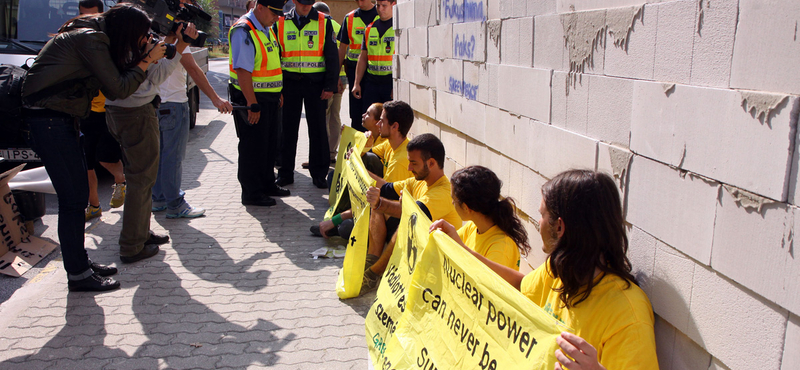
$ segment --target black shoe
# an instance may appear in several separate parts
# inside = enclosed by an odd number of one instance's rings
[[[261,196],[253,198],[242,199],[242,204],[248,206],[246,205],[259,206],[267,206],[267,207],[276,205],[277,203],[274,199],[266,195]]]
[[[90,267],[94,273],[100,276],[105,277],[111,276],[116,274],[118,272],[117,268],[103,265],[99,264],[92,262],[94,263],[91,263]]]
[[[157,234],[152,231],[149,231],[149,236],[147,240],[145,241],[145,245],[160,245],[168,243],[170,239],[168,235],[161,235]]]
[[[304,169],[308,169],[309,167],[309,162],[303,162],[301,165],[302,168]]]
[[[293,178],[281,176],[279,175],[275,182],[275,186],[282,187],[288,185],[293,184],[294,181]]]
[[[276,196],[278,197],[289,196],[291,195],[290,190],[283,188],[279,186],[275,185],[265,193],[270,196]]]
[[[318,188],[323,189],[327,189],[328,187],[327,180],[323,177],[319,177],[317,178],[313,178],[312,181],[313,185]]]
[[[156,255],[159,251],[158,245],[152,244],[145,244],[143,248],[140,252],[135,255],[131,256],[120,256],[121,263],[133,263]]]
[[[322,237],[321,231],[319,225],[314,225],[310,227],[310,231],[313,235],[318,237]],[[335,227],[331,229],[325,234],[330,237],[339,235],[337,227]]]
[[[82,291],[87,292],[95,292],[115,290],[120,288],[120,283],[115,280],[116,279],[101,276],[95,273],[85,279],[73,281],[72,280],[68,281],[68,290],[78,292]]]

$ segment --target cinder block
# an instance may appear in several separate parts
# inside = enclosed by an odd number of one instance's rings
[[[441,133],[440,124],[435,119],[417,111],[415,115],[415,121],[410,132],[409,139],[413,139],[414,136],[424,133],[430,133],[440,138],[440,131]]]
[[[510,17],[513,18],[523,16],[526,14],[527,2],[527,0],[513,0],[512,3],[512,11],[513,15]]]
[[[709,265],[710,259],[718,187],[690,175],[682,176],[680,172],[662,164],[641,156],[634,156],[631,164],[627,198],[627,221],[704,264]]]
[[[430,117],[435,117],[436,111],[435,112],[436,102],[435,97],[436,95],[435,90],[422,86],[411,83],[409,93],[410,97],[409,104],[418,112]]]
[[[429,56],[434,58],[447,59],[452,58],[452,52],[453,48],[452,44],[453,40],[452,24],[447,24],[431,27],[428,30],[428,35],[430,40],[435,40],[435,42],[429,42]]]
[[[567,86],[565,91],[566,97],[566,115],[565,128],[570,131],[583,135],[588,135],[588,113],[589,83],[590,85],[589,75],[583,74],[577,74],[572,79],[569,75],[566,82]]]
[[[403,36],[408,43],[408,54],[416,56],[425,57],[428,55],[428,42],[427,27],[415,27],[404,30]]]
[[[551,0],[525,0],[526,4],[526,16],[536,16],[548,14],[554,14],[556,11],[556,2]]]
[[[785,277],[786,291],[789,292],[794,292],[794,294],[788,294],[782,301],[781,305],[790,309],[795,314],[800,313],[800,309],[796,308],[800,306],[800,294],[796,294],[800,289],[800,259],[797,258],[796,249],[793,249],[793,258],[787,256],[786,269],[781,275]],[[796,207],[790,207],[794,214],[794,235],[800,230],[800,210]]]
[[[529,67],[533,66],[533,17],[525,17],[521,18],[507,19],[502,21],[501,38],[501,63],[505,65],[511,65]]]
[[[500,88],[498,92],[498,106],[503,109],[545,122],[549,122],[550,106],[550,89],[551,71],[542,69],[517,67],[501,65],[499,68],[498,79],[498,86],[508,87],[509,86],[519,86],[520,81],[525,81],[525,89]]]
[[[414,0],[414,25],[417,27],[424,27],[437,25],[437,12],[438,2],[435,0]]]
[[[487,146],[507,155],[512,158],[518,158],[522,156],[522,150],[520,150],[519,137],[515,133],[515,127],[519,124],[520,118],[517,116],[513,116],[495,107],[490,106],[486,106],[484,123],[490,128],[490,134],[485,136],[484,142]]]
[[[447,92],[452,94],[461,96],[463,93],[463,61],[454,59],[447,59],[436,63],[436,75],[437,79],[436,88],[439,92]]]
[[[402,75],[411,82],[421,86],[430,87],[436,87],[436,65],[438,61],[433,58],[419,57],[413,56],[409,56],[404,58],[400,59],[400,66]]]
[[[392,57],[393,79],[397,80],[398,79],[402,79],[403,77],[401,73],[400,60],[406,57],[403,55],[396,54]]]
[[[574,168],[579,169],[593,169],[596,162],[597,143],[590,138],[567,131],[532,119],[530,139],[519,137],[520,142],[527,144],[530,167],[545,177],[550,178],[566,170]]]
[[[699,265],[695,268],[690,311],[691,323],[687,335],[697,343],[701,343],[710,354],[732,369],[751,369],[758,368],[779,369],[785,336],[788,312],[745,290],[711,270]]]
[[[697,263],[659,240],[656,245],[654,271],[650,287],[651,291],[648,295],[656,313],[682,332],[687,332],[690,322],[689,311],[691,299],[694,269]]]
[[[475,117],[485,117],[485,105],[479,102],[465,99],[460,96],[447,93],[438,90],[436,95],[437,101],[436,120],[475,139],[482,142],[484,137],[484,122],[479,119],[475,119]]]
[[[655,56],[654,79],[658,81],[664,81],[688,84],[691,78],[692,46],[694,37],[698,4],[697,0],[683,0],[653,5],[652,8],[657,8],[658,19]]]
[[[503,192],[518,202],[518,208],[522,209],[520,203],[522,197],[525,192],[532,191],[529,187],[524,184],[523,177],[524,179],[523,171],[531,171],[520,163],[512,159],[513,160],[509,160],[509,177],[506,179],[500,178],[504,183]],[[538,237],[535,235],[530,235],[529,241]],[[526,214],[532,211],[525,209],[523,209]],[[487,111],[488,113],[489,107],[488,106]]]
[[[435,119],[446,126],[452,127],[461,116],[460,97],[437,89],[436,96],[436,104],[437,108],[436,112]]]
[[[711,355],[700,346],[685,335],[679,332],[676,333],[674,348],[672,364],[671,370],[708,370],[711,359]]]
[[[491,106],[498,106],[498,93],[499,65],[486,63],[480,65],[479,70],[478,101]]]
[[[560,15],[555,14],[534,17],[534,37],[533,66],[537,68],[546,68],[553,69],[557,71],[569,71],[568,57],[564,36],[564,28],[562,24]]]
[[[453,25],[453,58],[479,62],[486,62],[486,27],[484,22],[469,22],[467,23],[459,23]]]
[[[731,369],[723,364],[719,359],[715,358],[712,357],[712,360],[708,370],[731,370]]]
[[[506,156],[496,151],[487,148],[480,164],[492,170],[503,183],[500,195],[508,197],[509,196],[509,185],[511,174],[510,170],[512,161]],[[513,175],[517,177],[518,173]]]
[[[520,16],[520,14],[514,14],[514,6],[517,0],[499,0],[499,1],[500,18],[505,19],[516,17]]]
[[[767,299],[792,311],[800,312],[800,304],[793,306],[786,305],[800,288],[796,278],[782,273],[787,271],[793,261],[791,249],[793,210],[785,204],[765,204],[760,211],[739,206],[729,191],[723,190],[717,207],[711,265],[715,270]]]
[[[607,142],[629,147],[630,143],[631,120],[633,91],[633,81],[628,79],[610,78],[601,76],[589,75],[587,136]]]
[[[566,93],[569,83],[572,79],[568,73],[559,71],[553,71],[551,85],[551,115],[550,123],[555,126],[563,128],[566,128],[567,97]]]
[[[497,20],[501,18],[501,11],[500,9],[502,1],[487,1],[487,20]]]
[[[655,317],[654,329],[657,355],[660,370],[671,370],[672,366],[673,356],[675,344],[676,329],[663,319],[657,315]]]
[[[502,21],[498,19],[494,19],[486,22],[486,63],[500,64],[501,46],[502,42],[501,38],[502,32]]]
[[[397,99],[406,102],[410,102],[410,82],[403,80],[395,80],[395,99]]]
[[[475,22],[484,22],[487,20],[486,16],[488,12],[487,5],[488,1],[480,0],[441,0],[440,15],[441,24],[450,23]]]
[[[800,44],[797,40],[798,14],[800,14],[800,2],[794,1],[766,0],[741,0],[739,4],[739,15],[733,52],[730,87],[796,94],[800,93],[800,76],[797,72],[797,62],[800,58]]]
[[[465,136],[457,131],[445,128],[441,129],[440,138],[445,148],[445,154],[448,159],[453,161],[461,167],[464,167],[466,162],[466,145],[467,140]],[[445,173],[452,173],[452,170]]]
[[[606,37],[608,44],[605,49],[604,70],[605,75],[649,80],[653,79],[655,56],[656,35],[658,15],[658,8],[650,5],[645,5],[640,14],[636,16],[631,30],[628,35],[627,44],[623,47],[613,45],[611,36]],[[612,17],[609,12],[616,11],[628,11],[624,9],[609,9],[607,13],[607,19]],[[595,62],[599,58],[595,57]]]
[[[660,0],[649,0],[645,1],[639,0],[556,0],[556,11],[559,13],[564,13],[568,12],[590,10],[611,8],[631,6],[640,5],[644,2],[654,2]]]
[[[691,85],[709,86],[727,88],[730,80],[731,66],[738,15],[738,2],[728,1],[703,1],[702,11],[698,11],[696,17],[697,28],[694,36],[692,62]]]
[[[627,207],[627,202],[626,195],[630,169],[630,163],[632,159],[633,153],[626,148],[601,142],[598,142],[597,164],[596,171],[604,172],[611,176],[614,180],[622,203],[623,215],[625,215]]]
[[[785,185],[789,176],[789,159],[792,148],[791,127],[791,109],[797,101],[796,97],[789,97],[773,111],[769,125],[761,123],[742,108],[742,95],[737,91],[676,85],[668,96],[662,83],[634,82],[633,114],[631,120],[631,149],[637,153],[770,198],[783,201],[787,199]],[[752,155],[754,148],[759,152],[758,156]]]
[[[542,250],[543,245],[541,237],[534,223],[539,221],[538,219],[534,221],[531,217],[527,219],[524,219],[523,224],[529,236],[529,243],[531,247],[530,253],[526,256],[521,254],[520,268],[520,272],[531,271],[541,266],[546,260],[548,256]]]
[[[396,38],[396,43],[395,56],[405,56],[409,54],[409,50],[408,46],[409,42],[409,32],[408,32],[411,28],[407,29],[399,29],[395,30]]]
[[[405,29],[409,28],[414,27],[415,22],[414,21],[414,1],[409,1],[405,2],[399,3],[395,6],[393,13],[393,17],[395,21],[394,26],[398,29]]]
[[[485,157],[488,156],[488,150],[485,145],[472,139],[468,139],[466,144],[466,155],[465,162],[467,166],[478,165],[484,165],[482,164],[485,160]]]
[[[800,351],[795,350],[800,347],[800,318],[795,314],[790,314],[787,325],[781,370],[785,370],[800,369]]]
[[[480,90],[481,80],[481,68],[483,67],[483,63],[471,62],[463,62],[463,79],[461,88],[462,92],[462,96],[469,100],[478,100],[481,92]]]
[[[656,239],[639,228],[635,226],[631,226],[628,233],[629,243],[629,247],[627,255],[632,266],[632,273],[637,280],[640,286],[650,298],[652,293],[651,289],[654,269],[656,248]]]
[[[539,221],[541,218],[541,214],[539,213],[539,209],[542,199],[541,187],[549,180],[534,171],[528,170],[524,170],[522,174],[523,183],[527,190],[522,193],[520,198],[517,198],[518,205],[521,209],[525,210],[526,214],[535,220]]]

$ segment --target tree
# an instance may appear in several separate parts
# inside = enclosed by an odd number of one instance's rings
[[[196,0],[196,4],[212,17],[211,21],[207,21],[197,18],[193,21],[198,29],[208,34],[208,37],[213,38],[219,37],[219,21],[220,23],[218,7],[216,0]]]

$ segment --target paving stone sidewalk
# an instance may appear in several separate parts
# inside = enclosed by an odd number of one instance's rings
[[[192,132],[184,165],[184,188],[187,200],[194,206],[208,209],[204,218],[169,220],[162,211],[151,218],[151,229],[171,235],[171,240],[156,257],[129,265],[119,264],[117,240],[121,226],[121,208],[104,212],[103,217],[87,224],[87,250],[96,262],[117,264],[122,290],[101,294],[68,292],[62,262],[57,257],[0,306],[0,369],[255,369],[267,367],[281,369],[364,369],[368,367],[363,318],[375,295],[340,302],[333,290],[342,259],[312,259],[308,253],[333,242],[311,236],[307,228],[320,220],[327,206],[327,191],[314,188],[306,170],[297,169],[291,197],[280,198],[276,207],[247,207],[240,205],[240,189],[236,178],[237,140],[231,116],[204,111],[204,120]],[[301,128],[297,166],[307,157],[307,134]],[[46,225],[44,237],[55,241],[56,224]]]

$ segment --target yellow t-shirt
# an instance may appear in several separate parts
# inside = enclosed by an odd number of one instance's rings
[[[428,209],[432,217],[432,221],[443,219],[453,225],[459,226],[463,223],[456,211],[451,199],[451,184],[449,180],[446,176],[442,176],[429,188],[424,180],[416,180],[413,176],[402,181],[394,182],[393,185],[395,192],[399,194],[405,190],[405,194],[410,194],[418,201],[423,203]]]
[[[407,138],[395,149],[393,149],[388,139],[381,143],[373,146],[372,152],[380,158],[384,166],[384,172],[383,179],[387,182],[396,182],[413,177],[413,173],[408,170],[409,162],[406,148],[409,141]]]
[[[94,98],[91,103],[91,111],[94,112],[105,112],[105,108],[104,107],[106,98],[105,97],[102,92],[97,92],[100,94]]]
[[[522,293],[554,317],[575,330],[574,334],[580,336],[597,349],[599,362],[607,369],[658,369],[654,333],[654,316],[650,302],[645,293],[633,283],[627,290],[625,280],[615,275],[606,275],[593,289],[589,297],[571,309],[564,308],[558,293],[551,288],[563,286],[561,280],[553,277],[549,272],[549,260],[523,278],[520,289]]]
[[[458,235],[464,243],[466,245],[488,259],[495,262],[518,271],[519,270],[520,254],[517,244],[496,225],[493,226],[483,234],[479,234],[477,227],[472,221],[468,221],[457,231]]]

